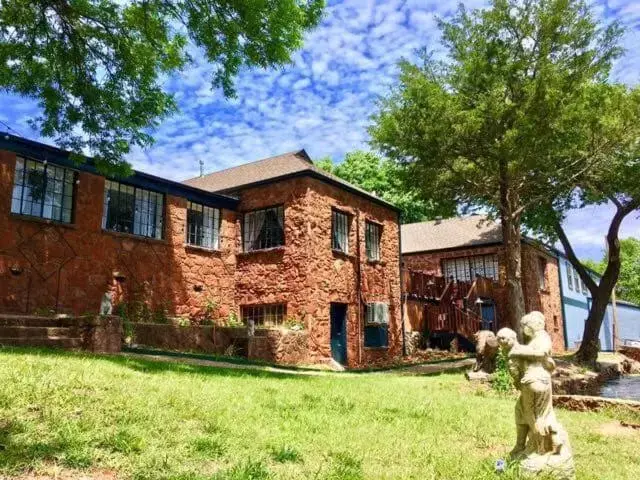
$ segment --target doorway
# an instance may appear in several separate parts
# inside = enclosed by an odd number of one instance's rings
[[[347,305],[340,303],[330,303],[330,338],[331,354],[334,360],[342,365],[346,364],[347,358],[346,330],[347,318]]]

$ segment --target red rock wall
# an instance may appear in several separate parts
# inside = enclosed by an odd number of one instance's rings
[[[547,330],[551,336],[555,351],[564,351],[564,343],[563,321],[557,259],[550,256],[541,250],[528,244],[522,244],[522,281],[525,298],[525,307],[527,311],[538,310],[544,314],[547,322]],[[507,303],[506,272],[504,258],[504,247],[497,245],[492,246],[450,250],[437,252],[403,255],[402,261],[406,268],[436,275],[442,275],[442,260],[478,255],[497,254],[499,263],[499,287],[496,292],[496,309],[499,322],[499,327],[506,326],[502,320],[507,318]],[[538,287],[538,257],[544,257],[547,261],[546,275],[547,281],[547,290],[541,291]],[[420,319],[413,320],[409,319],[411,323],[420,324]]]
[[[80,172],[75,199],[75,222],[70,225],[49,222],[10,213],[15,161],[15,153],[0,152],[0,270],[0,312],[29,313],[44,310],[77,314],[96,313],[99,309],[102,296],[107,289],[117,290],[120,299],[130,303],[142,298],[150,311],[165,309],[167,314],[201,314],[208,297],[214,299],[221,306],[215,314],[224,318],[234,307],[233,297],[235,258],[235,213],[223,210],[221,252],[207,252],[185,247],[186,199],[166,195],[165,240],[155,240],[101,230],[101,222],[103,211],[104,177]],[[118,272],[126,278],[120,285],[114,281],[114,272]],[[194,287],[202,285],[202,292],[196,292]],[[14,275],[10,270],[21,271],[20,275]]]
[[[350,367],[358,367],[374,361],[390,360],[402,353],[402,338],[400,320],[400,297],[398,227],[396,212],[314,179],[308,178],[295,178],[274,184],[247,189],[241,192],[240,210],[245,211],[284,203],[285,213],[285,247],[268,251],[239,254],[236,271],[236,301],[238,305],[257,303],[287,303],[287,315],[304,321],[309,331],[310,356],[314,361],[323,362],[331,358],[329,316],[331,302],[348,304],[347,345],[347,362]],[[358,292],[363,302],[384,301],[390,305],[389,348],[365,348],[363,344],[364,308],[358,301]],[[332,207],[348,213],[352,216],[349,244],[350,249],[347,255],[333,252],[331,246]],[[381,261],[376,263],[366,261],[364,230],[366,220],[372,220],[382,224]],[[359,239],[360,255],[356,254]]]

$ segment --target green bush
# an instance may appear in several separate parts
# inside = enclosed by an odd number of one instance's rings
[[[514,389],[513,378],[512,378],[509,366],[509,361],[507,357],[501,349],[499,349],[496,359],[496,368],[491,381],[492,388],[499,393],[506,393],[510,392]]]

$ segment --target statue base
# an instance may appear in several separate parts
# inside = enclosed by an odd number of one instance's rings
[[[575,467],[571,453],[561,453],[559,454],[533,454],[525,458],[520,462],[521,472],[524,478],[547,478],[559,480],[575,480]]]

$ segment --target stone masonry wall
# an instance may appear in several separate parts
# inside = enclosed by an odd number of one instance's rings
[[[128,302],[143,298],[150,310],[166,309],[168,314],[201,315],[207,299],[213,299],[220,305],[216,315],[224,317],[234,308],[233,295],[235,260],[235,212],[223,210],[220,252],[204,251],[185,246],[186,199],[166,195],[165,240],[155,240],[101,230],[101,222],[103,211],[104,177],[80,171],[75,197],[75,219],[73,224],[62,224],[10,213],[12,189],[16,155],[0,150],[0,271],[0,312],[28,314],[44,310],[70,314],[98,313],[102,295],[109,289],[115,290],[119,299]],[[125,278],[120,284],[114,280],[114,271]]]
[[[266,303],[287,303],[287,315],[304,322],[309,332],[309,355],[313,362],[325,362],[331,358],[330,341],[330,302],[348,304],[347,339],[347,363],[349,367],[365,366],[368,362],[390,360],[402,353],[402,340],[400,318],[400,298],[398,228],[396,212],[320,181],[309,178],[295,178],[276,183],[243,190],[239,210],[244,211],[284,204],[285,247],[270,250],[239,254],[236,271],[236,301],[239,306]],[[389,348],[369,349],[363,347],[363,322],[364,308],[358,300],[358,292],[363,302],[384,301],[390,305]],[[334,253],[331,248],[332,207],[351,215],[349,254]],[[365,252],[364,226],[367,219],[382,224],[381,262],[367,263]],[[360,246],[359,261],[357,254],[358,238]]]
[[[562,311],[557,259],[537,248],[528,244],[522,244],[522,281],[525,298],[525,307],[527,311],[540,310],[545,316],[547,323],[547,330],[552,338],[554,351],[564,351],[564,336]],[[403,255],[403,265],[410,269],[437,275],[442,275],[442,260],[478,255],[497,254],[499,263],[499,275],[498,288],[495,295],[496,311],[499,321],[499,327],[505,326],[502,320],[507,316],[507,302],[506,273],[504,257],[504,247],[499,245],[482,247],[466,248],[444,251]],[[539,289],[538,272],[538,258],[543,258],[547,261],[545,274],[547,287],[544,291]]]

